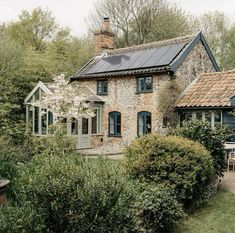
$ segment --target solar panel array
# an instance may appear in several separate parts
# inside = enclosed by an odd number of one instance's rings
[[[141,50],[135,51],[131,51],[121,54],[113,55],[101,58],[91,69],[86,72],[88,74],[108,72],[118,71],[125,70],[130,70],[134,69],[151,67],[160,66],[164,66],[170,64],[173,59],[174,59],[187,43],[186,41],[181,43],[168,45],[162,47],[146,48]]]

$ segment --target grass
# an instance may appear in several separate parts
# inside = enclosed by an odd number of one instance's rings
[[[221,189],[215,197],[211,199],[207,205],[192,215],[191,215],[181,224],[180,229],[176,232],[181,233],[235,233],[235,194],[232,193],[226,190]]]

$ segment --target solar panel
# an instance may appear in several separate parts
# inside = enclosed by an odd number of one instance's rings
[[[186,44],[186,42],[178,44],[168,45],[163,47],[147,48],[138,51],[123,53],[125,54],[113,55],[101,58],[86,74],[99,73],[116,71],[150,67],[160,66],[169,64],[182,49]]]
[[[157,61],[157,65],[156,63],[155,65],[159,66],[167,64],[169,64],[176,56],[182,49],[185,45],[185,43],[180,43],[182,44],[178,44],[171,47],[164,55],[164,56],[161,57],[160,60]]]

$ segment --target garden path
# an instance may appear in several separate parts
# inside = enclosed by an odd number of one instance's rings
[[[235,193],[235,171],[229,171],[231,172],[226,172],[225,171],[224,176],[221,180],[221,186],[226,189],[227,189],[233,193]]]

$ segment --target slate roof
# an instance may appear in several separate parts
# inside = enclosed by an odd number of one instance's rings
[[[230,98],[235,97],[235,69],[230,71],[220,72],[206,73],[199,75],[195,81],[186,89],[176,104],[176,108],[181,108],[212,107],[227,107],[231,106]]]
[[[102,77],[117,76],[138,74],[147,73],[151,73],[171,71],[174,72],[180,65],[187,56],[194,46],[200,41],[201,41],[207,50],[208,54],[212,61],[216,70],[220,70],[208,46],[202,33],[201,32],[196,35],[193,35],[175,38],[174,39],[166,40],[135,46],[119,49],[114,50],[110,51],[105,54],[92,58],[88,63],[72,76],[69,78],[72,80],[83,78]]]

